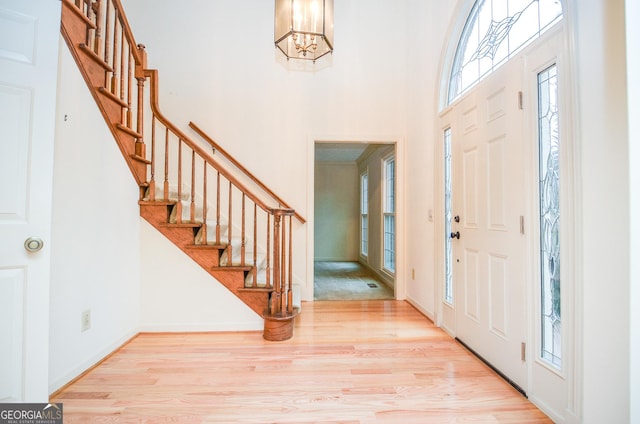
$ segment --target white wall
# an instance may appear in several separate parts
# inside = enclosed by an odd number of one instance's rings
[[[348,141],[403,140],[406,115],[407,52],[406,47],[406,1],[368,0],[365,8],[360,0],[343,0],[335,2],[335,53],[305,70],[295,70],[301,63],[294,61],[287,63],[273,45],[273,2],[262,0],[243,2],[227,0],[156,0],[151,7],[145,0],[124,0],[124,5],[137,40],[147,46],[150,67],[158,68],[160,73],[160,105],[166,115],[189,134],[188,121],[195,121],[228,151],[309,221],[306,226],[297,230],[294,239],[297,247],[313,246],[313,201],[308,186],[313,187],[313,150],[315,140],[343,140]],[[306,251],[295,251],[293,268],[294,278],[302,286],[306,300],[311,298],[313,283],[313,256]]]
[[[315,260],[322,261],[357,261],[359,249],[359,176],[356,162],[324,162],[318,161],[315,166],[314,221],[314,252]]]
[[[640,79],[636,76],[640,75],[640,56],[634,52],[640,52],[640,2],[633,0],[625,1],[626,23],[627,80],[629,139],[629,160],[630,184],[629,188],[630,200],[630,217],[637,218],[640,214],[640,169],[637,165],[640,161],[640,121],[636,118],[640,117]],[[630,274],[631,289],[630,300],[630,373],[630,399],[640,399],[640,262],[632,259]],[[630,219],[630,258],[640,258],[640,222],[636,219]],[[640,402],[631,402],[630,422],[640,422]]]
[[[407,299],[428,316],[435,318],[435,291],[437,282],[434,277],[436,253],[440,247],[435,245],[434,221],[445,212],[435,207],[434,190],[435,181],[434,162],[443,160],[434,156],[435,144],[442,141],[439,129],[438,102],[442,63],[445,49],[448,45],[447,38],[450,33],[456,2],[409,0],[407,8],[407,38],[408,48],[411,53],[407,58],[407,79],[411,82],[408,91],[406,168],[400,171],[405,173],[407,184],[406,200],[407,198],[406,235],[402,248],[406,253]]]
[[[140,217],[141,273],[141,320],[140,331],[232,331],[263,330],[263,319],[221,284],[216,282],[209,274],[147,222]]]
[[[578,139],[582,190],[578,193],[578,207],[581,215],[582,231],[582,248],[577,286],[579,311],[577,322],[582,324],[581,345],[578,349],[582,363],[582,406],[584,423],[629,423],[630,400],[629,393],[629,334],[630,322],[629,299],[630,290],[629,221],[629,147],[627,118],[624,0],[595,0],[588,2],[571,1],[569,10],[573,26],[576,30],[574,39],[577,65],[576,100],[579,112]]]
[[[137,332],[139,322],[140,274],[138,188],[114,140],[96,106],[64,42],[60,41],[53,192],[50,316],[50,357],[49,390],[54,391],[110,353]],[[91,329],[81,332],[81,312],[91,310]]]

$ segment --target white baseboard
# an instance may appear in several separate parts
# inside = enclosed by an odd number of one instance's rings
[[[407,296],[406,301],[409,303],[420,312],[428,318],[435,323],[435,315],[431,312],[422,307],[420,304],[409,296]]]
[[[185,323],[181,324],[169,323],[159,323],[144,325],[140,326],[140,332],[157,333],[167,332],[168,333],[191,332],[219,332],[242,331],[263,331],[264,324],[262,322],[236,322],[214,323]]]
[[[132,330],[103,349],[85,361],[74,368],[58,379],[49,382],[49,394],[53,393],[80,376],[85,372],[95,366],[121,347],[140,332]]]

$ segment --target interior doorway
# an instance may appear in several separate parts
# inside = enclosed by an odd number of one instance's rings
[[[396,279],[395,272],[396,248],[395,219],[395,183],[396,179],[395,160],[396,149],[394,143],[328,143],[316,142],[314,148],[314,300],[362,300],[393,299]]]

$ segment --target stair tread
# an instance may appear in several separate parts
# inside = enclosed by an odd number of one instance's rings
[[[143,139],[143,136],[134,130],[120,123],[117,123],[116,126],[118,129],[129,134],[130,135],[139,139]]]
[[[164,223],[164,222],[159,224],[160,226],[175,227],[182,227],[186,228],[199,227],[203,224],[200,222],[186,222],[184,221],[180,223],[168,222]]]
[[[244,266],[238,265],[225,265],[221,266],[214,267],[211,269],[220,270],[236,270],[249,271],[254,267],[246,265]]]
[[[237,289],[238,291],[243,292],[265,292],[270,293],[274,291],[273,287],[267,287],[261,286],[263,287],[257,286],[259,287],[241,287]]]
[[[192,244],[194,245],[189,245],[184,247],[191,249],[200,249],[204,250],[208,249],[215,250],[219,250],[226,249],[227,245],[225,244]]]
[[[90,47],[83,43],[80,43],[78,46],[79,50],[85,53],[89,57],[96,63],[102,67],[105,71],[109,72],[113,72],[113,68],[94,52]]]
[[[96,87],[98,92],[102,94],[109,99],[124,108],[128,108],[128,104],[123,100],[115,94],[114,94],[106,88],[101,86],[102,87]]]
[[[151,160],[149,160],[143,157],[133,154],[131,154],[130,157],[135,160],[146,164],[149,165],[152,163]]]
[[[176,202],[171,200],[167,201],[161,200],[139,200],[138,203],[140,205],[150,205],[157,206],[162,205],[167,206],[171,206],[175,205]]]

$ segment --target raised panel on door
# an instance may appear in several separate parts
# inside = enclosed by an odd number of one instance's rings
[[[506,174],[505,164],[507,160],[506,136],[502,134],[487,143],[487,168],[488,182],[487,186],[488,218],[488,229],[495,231],[505,231],[507,228],[506,220],[507,196],[505,189],[506,179],[510,177]]]
[[[509,338],[508,323],[508,294],[507,269],[508,257],[500,255],[489,254],[489,273],[488,277],[489,285],[489,325],[490,331],[506,340]]]
[[[479,271],[479,256],[478,252],[471,249],[464,250],[464,273],[463,277],[464,295],[464,311],[466,318],[475,322],[476,323],[480,323],[480,315],[479,282],[480,278]]]

